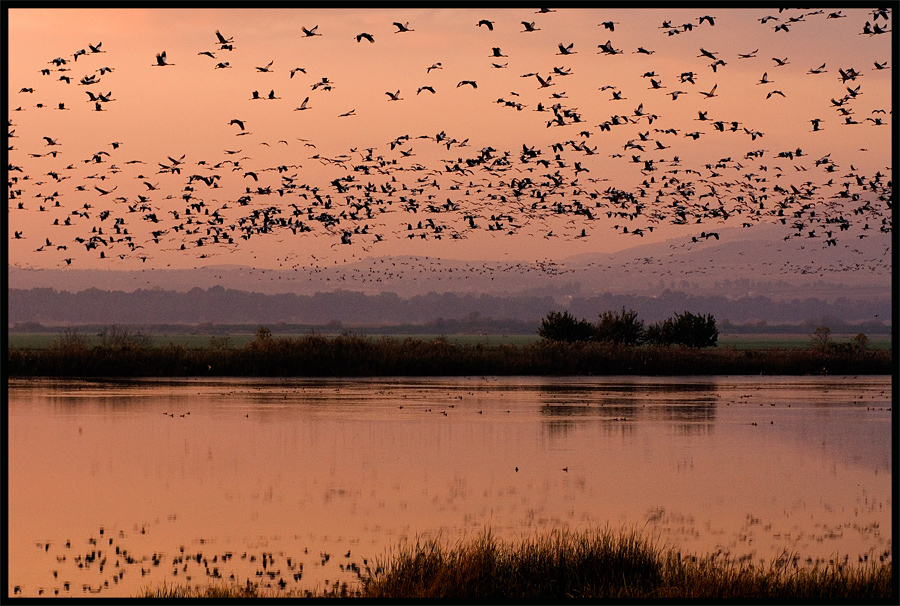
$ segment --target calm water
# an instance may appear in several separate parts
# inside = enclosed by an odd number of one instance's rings
[[[8,390],[9,594],[19,587],[22,595],[135,595],[142,587],[168,581],[199,585],[221,578],[307,588],[356,579],[352,566],[364,567],[402,541],[438,535],[449,543],[489,528],[499,537],[513,539],[551,528],[628,527],[689,553],[721,552],[769,562],[785,550],[810,559],[877,557],[891,551],[891,377],[464,378],[343,380],[250,380],[10,381]]]

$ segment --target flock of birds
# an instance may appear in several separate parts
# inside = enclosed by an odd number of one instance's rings
[[[129,539],[145,539],[153,525],[136,525],[131,532],[100,527],[85,540],[80,542],[66,540],[64,544],[37,541],[36,548],[48,561],[47,567],[53,578],[36,586],[22,583],[12,585],[11,597],[90,597],[97,594],[123,595],[122,588],[127,587],[125,595],[137,596],[142,588],[151,587],[166,575],[174,582],[194,586],[229,583],[250,589],[310,596],[313,591],[326,591],[345,585],[357,586],[364,576],[374,572],[376,565],[367,558],[359,558],[350,552],[335,554],[324,551],[313,553],[305,547],[302,553],[292,555],[282,552],[246,550],[215,549],[201,539],[193,548],[181,545],[175,553],[156,551],[145,553]],[[310,568],[317,583],[304,583],[304,571],[309,576]]]
[[[8,201],[12,240],[24,242],[32,252],[54,257],[46,266],[77,266],[87,256],[111,261],[170,259],[172,254],[191,255],[200,260],[232,253],[261,236],[276,239],[282,252],[306,250],[305,238],[326,238],[330,248],[368,254],[390,240],[463,240],[480,231],[491,235],[573,240],[595,238],[601,226],[639,238],[669,224],[692,229],[684,245],[719,239],[718,225],[751,227],[760,222],[784,224],[786,238],[813,238],[824,247],[836,247],[841,240],[891,232],[892,183],[889,166],[870,175],[827,154],[812,156],[799,145],[765,149],[766,126],[744,124],[739,116],[722,114],[706,101],[722,96],[715,78],[737,62],[763,62],[759,103],[773,103],[787,94],[772,87],[777,71],[795,69],[789,57],[775,56],[769,64],[756,49],[734,57],[700,46],[695,62],[674,73],[642,72],[648,93],[604,83],[597,90],[618,108],[610,117],[596,115],[603,104],[592,101],[590,110],[569,106],[562,84],[577,75],[565,65],[522,74],[519,81],[546,96],[533,105],[516,92],[495,101],[546,131],[557,129],[561,136],[548,147],[526,144],[504,150],[445,133],[403,134],[379,146],[369,141],[336,155],[317,151],[323,142],[288,136],[275,142],[256,142],[291,159],[280,163],[257,163],[247,145],[236,144],[209,161],[177,153],[160,158],[128,158],[128,143],[114,139],[84,158],[68,158],[66,138],[52,132],[18,132],[16,112],[70,111],[77,124],[87,110],[52,100],[61,86],[82,86],[90,111],[114,113],[117,99],[107,84],[118,72],[103,61],[117,52],[97,43],[47,61],[38,71],[40,81],[18,89],[20,99],[39,97],[42,101],[11,108],[8,124]],[[888,137],[889,111],[877,107],[864,117],[859,109],[866,72],[892,69],[886,59],[860,71],[849,65],[810,67],[804,78],[833,78],[834,97],[820,101],[818,114],[809,117],[809,139],[825,129],[872,128],[872,137]],[[850,17],[841,11],[786,9],[758,19],[760,25],[791,36],[813,19],[838,20]],[[338,84],[327,76],[306,81],[309,91],[292,111],[312,113],[329,110],[340,119],[356,117],[355,108],[333,109],[326,97]],[[743,138],[742,153],[683,165],[679,155],[697,155],[700,144],[715,137]],[[216,31],[208,37],[217,48],[196,53],[210,59],[212,70],[236,69],[226,57],[241,52],[233,37]],[[667,122],[664,104],[702,97],[693,128]],[[704,15],[678,26],[663,20],[659,42],[703,28],[723,27],[720,16]],[[891,8],[867,11],[859,45],[890,32]],[[624,51],[613,38],[629,24],[605,20],[597,25],[610,39],[596,47],[610,67]],[[256,116],[237,116],[220,127],[240,142],[250,135]],[[247,99],[274,102],[300,95],[276,92],[274,88],[250,91]],[[508,55],[497,45],[486,55],[492,70],[509,69]],[[593,52],[561,41],[548,60]],[[185,69],[162,49],[147,67]],[[347,44],[381,44],[382,34],[360,31]],[[488,36],[509,24],[483,19],[471,25]],[[428,35],[405,22],[394,22],[397,38]],[[308,69],[292,66],[285,81],[301,86]],[[541,21],[521,21],[521,35],[539,36]],[[315,40],[328,34],[316,27],[299,27],[298,36]],[[437,84],[422,84],[415,96],[444,94]],[[387,103],[409,102],[397,88],[384,92]],[[655,58],[665,51],[640,46],[628,53]],[[477,80],[462,78],[454,88],[480,90]],[[254,67],[257,74],[276,73],[275,60]],[[426,75],[445,69],[445,60],[422,66]],[[554,19],[555,9],[539,9],[540,19]]]

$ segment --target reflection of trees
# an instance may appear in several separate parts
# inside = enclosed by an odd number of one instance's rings
[[[629,433],[635,431],[633,421],[649,421],[673,426],[678,435],[704,435],[711,432],[715,421],[718,398],[718,387],[713,383],[635,383],[572,385],[546,384],[538,387],[542,403],[541,413],[545,420],[545,426],[552,437],[565,436],[573,425],[592,421],[618,427],[614,433],[621,433],[627,427]]]

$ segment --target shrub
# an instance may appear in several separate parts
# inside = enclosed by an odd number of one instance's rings
[[[595,326],[595,338],[600,341],[610,341],[616,344],[636,345],[644,340],[644,322],[637,319],[637,312],[630,310],[626,311],[623,305],[621,313],[609,311],[602,313],[598,322]]]
[[[851,346],[853,350],[860,353],[865,352],[868,346],[869,338],[863,333],[858,333],[857,335],[851,338]]]
[[[594,326],[586,320],[578,320],[567,311],[562,312],[550,311],[542,321],[538,331],[539,336],[550,341],[558,341],[573,342],[594,340],[595,332]]]
[[[209,348],[213,350],[228,350],[233,348],[234,346],[232,339],[228,336],[218,337],[214,335],[210,337],[209,344]]]
[[[646,330],[645,337],[648,342],[661,345],[682,345],[695,348],[710,347],[716,347],[718,335],[715,318],[711,314],[703,315],[686,311],[660,323],[653,325]]]
[[[88,348],[89,344],[87,336],[79,332],[77,328],[71,327],[66,327],[51,343],[50,347],[58,351],[71,353],[82,352]]]
[[[100,346],[104,348],[115,349],[144,349],[150,347],[152,343],[152,337],[148,334],[138,331],[132,332],[127,328],[115,324],[107,327],[103,327],[98,334],[100,340]]]
[[[826,350],[831,342],[830,329],[829,327],[823,325],[816,328],[810,339],[812,348],[818,350]]]

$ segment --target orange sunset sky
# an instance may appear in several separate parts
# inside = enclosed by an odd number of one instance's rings
[[[751,229],[759,223],[783,224],[786,237],[816,232],[815,246],[841,245],[865,228],[890,233],[893,36],[891,14],[865,9],[561,9],[544,13],[534,9],[118,9],[14,8],[8,10],[8,245],[10,265],[46,268],[184,268],[230,263],[267,267],[315,264],[384,255],[419,254],[461,259],[540,259],[614,250],[669,238],[691,240],[728,227]]]

